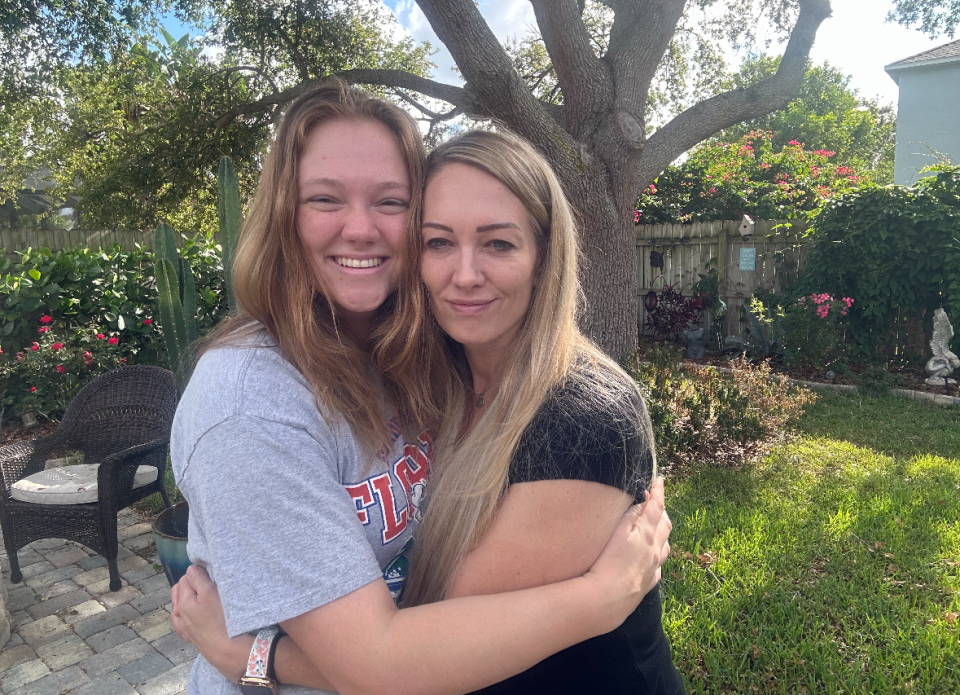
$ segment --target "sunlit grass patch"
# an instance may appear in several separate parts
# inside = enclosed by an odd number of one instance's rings
[[[665,623],[677,661],[692,692],[869,693],[960,693],[960,498],[960,410],[937,408],[895,399],[857,403],[830,397],[822,399],[801,423],[805,433],[744,471],[703,468],[669,484],[668,505],[675,527],[672,539],[674,554],[664,572]]]

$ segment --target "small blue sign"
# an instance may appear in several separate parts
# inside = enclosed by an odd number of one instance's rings
[[[739,255],[739,271],[755,271],[756,267],[756,247],[741,247]]]

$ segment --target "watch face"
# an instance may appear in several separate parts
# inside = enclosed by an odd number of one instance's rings
[[[240,679],[238,684],[243,695],[279,695],[279,690],[274,680],[270,679],[245,676]]]

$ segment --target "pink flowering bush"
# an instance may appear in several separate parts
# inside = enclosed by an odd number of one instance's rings
[[[841,360],[846,354],[846,331],[848,314],[854,302],[854,298],[844,297],[837,299],[827,293],[813,293],[801,297],[782,311],[781,324],[783,332],[784,363],[788,366],[798,366],[825,369]]]
[[[773,132],[753,131],[736,142],[705,143],[691,151],[687,160],[678,166],[669,166],[654,183],[643,191],[638,201],[635,219],[637,224],[678,223],[717,220],[738,220],[746,213],[757,219],[796,219],[818,209],[828,197],[855,189],[864,179],[851,168],[833,162],[836,153],[828,150],[808,150],[797,140],[790,141],[777,152],[773,147]]]
[[[30,411],[49,418],[59,417],[78,390],[95,376],[125,363],[130,354],[118,336],[106,337],[95,325],[78,329],[65,327],[47,316],[39,318],[40,325],[36,327],[38,339],[18,350],[0,353],[0,384],[3,388],[2,397],[3,416],[8,419],[16,418]]]

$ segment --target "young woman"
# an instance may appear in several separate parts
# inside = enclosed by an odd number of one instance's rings
[[[427,431],[409,431],[410,424],[437,424],[423,372],[403,367],[412,363],[430,369],[439,363],[417,338],[425,334],[423,300],[411,255],[420,243],[404,226],[419,213],[423,154],[414,122],[400,110],[338,85],[301,97],[288,109],[268,158],[234,264],[234,287],[244,313],[219,333],[198,364],[178,411],[171,446],[174,471],[191,507],[189,555],[218,585],[228,633],[235,636],[280,622],[293,640],[280,640],[276,668],[280,681],[349,693],[461,693],[502,680],[575,643],[610,631],[625,619],[658,578],[670,525],[662,511],[662,487],[655,486],[653,502],[605,527],[611,541],[567,581],[499,595],[469,597],[398,611],[394,600],[403,592],[410,541],[422,515],[421,505],[433,444]],[[223,667],[229,680],[202,658],[191,672],[190,693],[239,693],[236,682],[249,653],[251,670],[263,668],[268,646],[243,637],[228,643],[240,651],[240,669]],[[174,592],[176,625],[188,633],[179,613],[217,596],[195,568]],[[248,694],[277,690],[270,673],[248,674]],[[317,692],[284,686],[283,693]],[[269,630],[257,637],[277,645]]]

